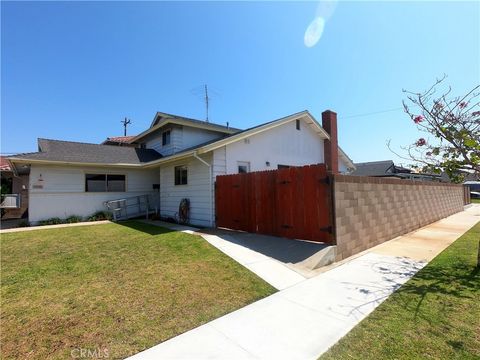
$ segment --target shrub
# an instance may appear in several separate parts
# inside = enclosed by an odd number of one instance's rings
[[[22,220],[22,221],[18,223],[17,227],[29,227],[30,225],[30,223],[26,220]]]
[[[62,224],[64,221],[61,219],[57,217],[53,217],[48,219],[39,221],[39,225],[49,225]]]
[[[65,219],[65,223],[77,223],[82,221],[84,219],[80,216],[76,215],[71,215]]]
[[[96,221],[107,220],[111,220],[112,218],[112,214],[106,211],[98,211],[88,217],[88,221]]]

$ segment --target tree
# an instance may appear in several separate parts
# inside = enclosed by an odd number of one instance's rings
[[[451,96],[451,87],[445,87],[444,82],[446,75],[439,79],[426,91],[419,93],[403,90],[407,97],[403,102],[404,110],[419,130],[428,136],[417,139],[414,143],[402,148],[405,152],[406,156],[396,155],[414,162],[413,166],[423,172],[440,174],[444,170],[453,182],[462,182],[467,174],[472,174],[480,181],[480,103],[478,98],[480,94],[480,85],[476,86],[463,96]]]

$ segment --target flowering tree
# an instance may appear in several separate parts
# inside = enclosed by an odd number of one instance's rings
[[[473,173],[480,181],[480,104],[479,100],[480,92],[480,84],[463,96],[451,97],[451,88],[442,86],[446,76],[437,80],[433,86],[425,92],[417,93],[403,90],[407,95],[407,101],[403,101],[404,109],[418,129],[427,136],[421,137],[412,144],[402,148],[409,156],[403,157],[415,162],[414,166],[423,172],[440,174],[444,170],[453,182],[461,182],[467,173]]]

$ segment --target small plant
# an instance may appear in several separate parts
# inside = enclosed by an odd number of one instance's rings
[[[26,220],[22,220],[22,221],[18,223],[17,227],[29,227],[30,225],[30,223]]]
[[[82,221],[84,219],[80,216],[76,215],[71,215],[65,219],[65,223],[77,223]]]
[[[94,221],[111,220],[112,218],[112,214],[106,211],[98,211],[88,217],[88,221]]]
[[[61,219],[57,217],[53,217],[48,219],[39,221],[39,225],[51,225],[62,224],[64,221]]]

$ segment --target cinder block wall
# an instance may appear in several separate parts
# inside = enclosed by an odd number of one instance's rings
[[[407,180],[339,175],[334,175],[334,198],[337,250],[336,261],[343,259],[398,236],[409,232],[463,210],[464,202],[464,191],[461,185],[430,182],[415,182]]]

